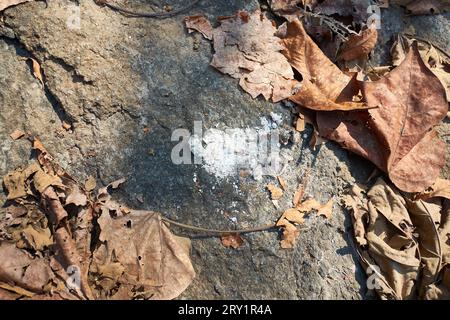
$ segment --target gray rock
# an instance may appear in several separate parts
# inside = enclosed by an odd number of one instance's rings
[[[367,299],[364,276],[351,245],[351,218],[339,207],[339,197],[348,185],[365,181],[374,168],[370,163],[329,142],[312,152],[308,145],[311,128],[303,136],[296,135],[296,144],[288,143],[282,147],[285,168],[283,175],[288,187],[277,209],[272,203],[265,187],[268,182],[276,182],[275,178],[266,176],[260,181],[240,176],[238,171],[221,179],[202,165],[175,165],[171,160],[171,150],[178,143],[171,141],[172,130],[179,128],[193,130],[194,121],[202,120],[204,128],[262,128],[262,117],[269,121],[275,116],[291,135],[292,108],[252,98],[239,88],[237,81],[219,73],[209,65],[213,53],[210,43],[197,34],[187,34],[182,21],[183,15],[164,20],[127,18],[107,8],[96,6],[93,1],[81,0],[81,23],[79,29],[71,27],[74,2],[63,1],[31,2],[6,10],[0,26],[0,144],[0,176],[30,160],[30,145],[25,139],[12,141],[8,135],[17,128],[38,136],[63,167],[81,182],[92,174],[102,186],[118,178],[127,177],[127,183],[115,193],[116,198],[132,207],[158,211],[171,218],[186,223],[217,229],[245,228],[273,223],[290,204],[295,190],[307,168],[312,169],[306,194],[324,202],[333,197],[335,203],[332,220],[327,221],[322,217],[310,216],[294,250],[279,249],[279,233],[272,231],[244,235],[245,245],[235,250],[224,248],[219,239],[192,234],[192,258],[197,274],[195,281],[180,298],[211,299],[216,298],[239,299]],[[230,15],[239,9],[255,10],[260,5],[254,0],[224,1],[202,1],[189,14],[204,13],[215,23],[218,16]],[[45,88],[32,76],[28,56],[40,61],[44,74]],[[148,9],[147,1],[136,1],[135,8]],[[66,131],[61,129],[62,120],[72,124],[72,130]],[[172,6],[182,5],[185,1],[174,1]],[[174,229],[175,233],[186,234],[186,230]],[[0,193],[0,201],[5,202],[5,195]],[[141,194],[145,203],[137,201]]]

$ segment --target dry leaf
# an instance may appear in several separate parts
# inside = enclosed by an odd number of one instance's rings
[[[241,247],[244,242],[243,238],[237,233],[230,233],[232,234],[228,234],[221,236],[221,241],[222,245],[228,248],[231,248],[229,247],[236,249],[240,247]]]
[[[282,218],[277,222],[277,226],[281,227],[283,228],[282,235],[282,239],[280,243],[281,247],[284,249],[294,248],[296,241],[297,237],[299,236],[300,232],[295,225],[284,218]]]
[[[347,110],[364,109],[368,107],[363,103],[351,101],[355,90],[354,86],[356,82],[350,77],[346,75],[335,65],[331,62],[309,36],[304,29],[302,23],[297,19],[287,24],[286,33],[281,35],[285,48],[283,52],[292,66],[301,74],[303,79],[301,83],[300,88],[295,95],[290,98],[293,102],[310,109],[331,111],[334,110]]]
[[[280,177],[282,176],[277,176],[277,179],[283,191],[286,191],[286,183],[284,179],[285,178]]]
[[[306,200],[300,203],[300,204],[296,206],[296,209],[300,211],[301,212],[310,212],[313,210],[317,210],[322,207],[320,203],[321,202],[319,202],[313,198],[310,198]]]
[[[189,16],[184,18],[185,24],[188,29],[189,34],[195,31],[196,31],[200,32],[206,39],[211,40],[213,39],[213,29],[209,21],[205,16],[201,15],[196,15],[194,16]]]
[[[2,11],[11,6],[13,6],[22,3],[31,1],[33,0],[0,0],[0,11]]]
[[[283,190],[282,189],[277,187],[271,183],[267,185],[267,189],[270,191],[271,195],[271,199],[273,200],[277,200],[281,198],[283,194]]]
[[[416,196],[416,199],[420,199],[425,200],[436,197],[442,197],[448,199],[450,199],[450,181],[445,179],[438,178],[434,184],[429,188]]]
[[[25,134],[26,133],[21,130],[17,129],[10,134],[11,139],[16,140],[17,140],[21,138],[25,135]]]
[[[240,80],[240,86],[254,98],[261,95],[267,100],[271,99],[275,102],[288,98],[293,94],[298,83],[294,78],[294,73],[286,58],[280,52],[283,48],[280,39],[274,35],[277,31],[271,20],[259,11],[250,14],[244,11],[240,11],[234,16],[221,19],[221,25],[213,31],[215,53],[211,65],[222,72]]]
[[[444,12],[450,10],[450,1],[446,0],[415,0],[413,1],[408,1],[406,8],[408,13],[413,15],[434,14],[439,14]]]
[[[431,129],[446,116],[448,106],[445,91],[438,78],[424,65],[416,46],[408,54],[406,59],[400,65],[379,81],[363,83],[363,93],[369,106],[379,106],[367,111],[325,113],[321,112],[317,114],[317,122],[321,136],[336,141],[346,148],[370,160],[382,170],[387,173],[392,181],[403,191],[414,192],[422,191],[433,183],[437,178],[444,163],[445,145],[437,136],[436,132]]]
[[[32,62],[33,76],[34,74],[35,78],[39,80],[42,86],[44,86],[43,78],[41,68],[39,63],[33,58],[29,58]]]
[[[46,248],[50,247],[53,243],[53,239],[50,231],[48,228],[44,229],[38,228],[40,227],[28,225],[25,229],[21,230],[20,232],[23,238],[33,249],[42,251]]]
[[[122,274],[117,271],[113,272],[118,278],[114,279],[120,286],[121,290],[116,291],[101,290],[100,298],[125,298],[129,299],[141,295],[141,298],[154,299],[173,299],[186,289],[193,279],[195,274],[185,245],[181,245],[162,222],[159,214],[153,212],[137,211],[131,211],[128,215],[112,218],[108,211],[104,211],[98,221],[101,230],[99,239],[104,243],[95,250],[91,271],[97,273],[102,277],[101,270],[112,269],[107,265],[119,263],[127,271]],[[117,264],[113,269],[122,270]]]
[[[377,30],[373,23],[370,27],[362,31],[358,34],[354,34],[350,35],[348,40],[344,44],[338,57],[346,61],[347,61],[367,56],[374,48],[377,42],[378,34]]]
[[[30,187],[28,180],[33,174],[40,170],[40,166],[36,163],[34,163],[24,169],[18,169],[13,172],[8,173],[3,179],[3,183],[8,193],[7,199],[10,200],[25,197],[31,194]]]
[[[379,179],[368,193],[368,198],[363,197],[362,193],[357,191],[351,194],[351,204],[354,209],[354,219],[358,227],[355,231],[359,245],[358,249],[363,263],[366,267],[373,266],[368,271],[368,276],[376,270],[376,280],[378,285],[374,287],[382,299],[427,299],[431,298],[449,299],[450,283],[440,281],[445,277],[450,249],[448,238],[450,230],[448,207],[443,206],[438,202],[413,201],[401,194],[398,190]]]
[[[301,115],[299,115],[299,117],[297,119],[295,127],[296,131],[301,132],[303,132],[304,131],[306,126],[304,117]]]
[[[321,215],[330,220],[333,212],[333,200],[331,199],[325,204],[320,206],[317,210],[319,215]]]

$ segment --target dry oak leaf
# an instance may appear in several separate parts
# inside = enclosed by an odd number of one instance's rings
[[[291,209],[286,210],[283,214],[281,219],[285,219],[293,223],[302,224],[305,222],[304,217],[304,213],[295,208],[291,208]]]
[[[31,1],[33,0],[0,0],[0,11],[2,11],[11,6],[13,6],[22,3]]]
[[[369,106],[379,106],[366,111],[326,113],[321,111],[317,115],[317,121],[320,135],[339,143],[344,147],[370,160],[382,170],[387,173],[394,184],[403,191],[412,192],[420,192],[435,182],[445,161],[445,145],[437,136],[437,132],[431,129],[440,122],[446,115],[448,106],[444,89],[439,80],[426,66],[422,60],[418,51],[417,46],[413,46],[403,63],[377,82],[362,82],[363,94]]]
[[[290,100],[307,108],[321,111],[366,109],[368,107],[364,103],[351,101],[356,90],[355,86],[356,82],[349,76],[345,74],[331,61],[326,56],[308,35],[300,21],[296,19],[287,24],[287,28],[282,29],[286,31],[279,34],[283,41],[285,48],[283,52],[291,65],[295,69],[302,75],[303,79],[300,85],[300,89],[290,99]]]
[[[200,32],[206,39],[211,40],[213,39],[213,29],[210,22],[209,21],[205,16],[201,15],[195,15],[193,16],[189,16],[184,18],[184,21],[189,33],[196,31]]]
[[[244,242],[243,238],[237,233],[232,233],[230,234],[226,234],[222,236],[221,237],[221,241],[222,245],[228,248],[231,248],[229,247],[236,249],[240,247],[241,247]]]
[[[95,250],[90,271],[101,275],[102,270],[112,269],[108,265],[118,263],[122,266],[115,265],[113,273],[117,276],[116,283],[121,284],[116,294],[105,289],[100,298],[125,299],[135,298],[137,294],[146,299],[174,299],[185,290],[193,280],[195,273],[190,260],[186,240],[180,241],[179,237],[174,237],[166,225],[162,223],[160,215],[154,212],[142,211],[132,211],[126,215],[112,218],[108,210],[104,210],[98,221],[101,230],[99,239],[103,243]],[[122,274],[119,270],[125,270]]]
[[[23,169],[18,169],[14,171],[9,173],[3,177],[3,183],[8,193],[7,199],[11,200],[27,196],[33,193],[30,189],[30,183],[29,179],[32,175],[41,170],[38,163],[34,163],[29,166]]]
[[[272,21],[259,11],[250,14],[244,11],[240,11],[234,16],[221,19],[221,25],[213,30],[214,48],[215,53],[212,60],[211,65],[223,73],[240,80],[239,85],[254,98],[261,95],[267,100],[271,99],[275,102],[288,98],[293,94],[298,83],[294,78],[293,70],[281,52],[283,48],[281,41],[275,34],[277,30]]]
[[[353,60],[362,57],[367,56],[374,48],[377,42],[378,34],[377,30],[373,23],[370,27],[362,31],[358,34],[351,34],[348,39],[343,45],[339,57],[340,58],[346,61]]]
[[[283,249],[287,249],[292,248],[295,246],[296,240],[300,233],[300,232],[295,225],[286,219],[285,218],[281,218],[277,223],[277,227],[278,226],[283,228],[282,239],[280,244]]]
[[[283,194],[283,190],[282,189],[277,187],[271,183],[267,185],[267,189],[270,191],[271,195],[271,199],[273,200],[277,200],[281,198]]]

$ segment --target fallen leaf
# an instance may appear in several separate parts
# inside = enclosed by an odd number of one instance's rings
[[[195,15],[193,16],[189,16],[184,18],[184,21],[189,33],[196,31],[200,32],[206,39],[211,40],[213,39],[213,29],[210,22],[209,21],[205,16],[201,15]]]
[[[21,138],[25,135],[25,134],[26,133],[21,130],[17,129],[13,131],[10,135],[11,139],[16,140],[20,139]]]
[[[286,191],[286,183],[284,179],[285,178],[280,177],[282,176],[277,176],[277,179],[283,191]]]
[[[437,136],[436,132],[432,128],[444,118],[448,109],[445,91],[438,78],[423,63],[416,46],[414,46],[400,66],[391,71],[386,77],[374,82],[366,82],[362,84],[364,96],[369,106],[375,106],[379,107],[365,111],[357,111],[349,113],[339,112],[332,113],[319,112],[316,117],[320,135],[339,143],[344,147],[372,161],[378,168],[387,173],[396,186],[406,192],[419,192],[432,185],[439,175],[440,171],[444,164],[445,150],[445,145]]]
[[[237,233],[230,233],[232,234],[228,234],[221,236],[221,241],[222,245],[228,248],[231,248],[229,247],[236,249],[240,247],[241,247],[244,242],[244,241],[241,236]]]
[[[293,201],[292,200],[294,207],[298,206],[301,201],[302,201],[304,193],[304,187],[303,183],[300,183],[297,189],[294,194]]]
[[[267,185],[267,189],[270,191],[271,195],[271,199],[273,200],[277,200],[281,198],[283,194],[283,190],[277,187],[271,183]]]
[[[282,235],[282,239],[280,243],[280,244],[283,249],[287,249],[294,248],[296,241],[297,237],[299,236],[300,232],[295,225],[290,222],[286,219],[282,218],[277,222],[277,226],[278,226],[283,228]]]
[[[50,230],[47,228],[43,229],[36,226],[27,225],[27,227],[20,231],[22,238],[29,244],[32,249],[41,251],[51,246],[53,242],[52,236]]]
[[[436,197],[442,197],[448,199],[450,199],[450,181],[445,179],[438,178],[434,184],[426,190],[420,194],[416,195],[416,199],[420,199],[425,200]]]
[[[34,77],[39,80],[42,86],[44,86],[43,78],[40,63],[39,65],[38,61],[33,58],[28,58],[32,61],[32,65],[33,73]]]
[[[301,132],[303,132],[304,131],[306,126],[305,124],[305,120],[303,116],[301,115],[299,115],[299,117],[297,119],[295,126],[296,131]]]
[[[285,47],[284,53],[292,67],[301,74],[303,79],[300,85],[300,89],[289,99],[300,105],[310,109],[327,111],[338,110],[348,110],[365,109],[368,107],[364,103],[351,101],[355,90],[354,86],[356,82],[352,80],[352,77],[346,75],[335,65],[331,62],[309,36],[304,29],[302,23],[297,19],[289,23],[288,22],[285,34],[280,34]]]
[[[352,17],[358,22],[363,22],[367,21],[368,17],[368,9],[371,4],[370,1],[364,0],[326,0],[323,1],[315,7],[314,12],[315,12],[330,16],[334,15],[338,15],[342,17]]]
[[[100,272],[112,263],[119,264],[127,270],[122,274],[117,271],[113,272],[118,278],[114,280],[119,284],[121,289],[117,292],[105,290],[101,291],[99,298],[133,298],[140,295],[147,299],[172,299],[178,296],[191,282],[195,274],[185,245],[180,245],[168,229],[161,221],[160,215],[154,212],[138,211],[131,211],[129,215],[112,218],[108,211],[104,211],[98,220],[100,228],[100,239],[102,243],[94,252],[91,272],[97,273],[102,276]],[[120,266],[115,265],[114,270],[123,270]]]
[[[5,187],[8,192],[7,199],[10,200],[25,197],[31,194],[30,187],[28,180],[33,174],[40,170],[38,163],[34,163],[24,169],[18,169],[14,171],[9,173],[3,177],[3,183]]]
[[[444,12],[450,10],[450,2],[447,0],[414,0],[409,2],[406,7],[408,13],[413,15],[434,14],[439,14]]]
[[[221,25],[213,30],[214,48],[215,53],[212,60],[211,65],[223,73],[240,80],[239,85],[254,98],[261,95],[267,100],[271,99],[275,102],[288,98],[293,94],[298,83],[294,78],[294,73],[286,58],[282,55],[283,46],[280,39],[274,35],[277,31],[271,20],[259,11],[250,14],[244,11],[240,11],[234,16],[221,19]]]
[[[93,176],[89,176],[86,180],[84,186],[87,192],[89,192],[93,191],[96,187],[97,183],[96,184],[96,180]]]
[[[287,210],[283,213],[283,214],[281,219],[285,219],[291,222],[292,223],[303,224],[305,220],[304,219],[304,213],[300,212],[298,209],[292,208]]]
[[[0,3],[0,11],[2,11],[11,6],[13,6],[22,3],[31,1],[33,0],[1,0]]]
[[[354,34],[350,35],[348,40],[343,44],[339,57],[340,58],[346,61],[353,60],[361,57],[366,56],[373,50],[377,42],[378,34],[377,30],[373,24],[358,34]]]
[[[301,212],[311,212],[311,211],[320,209],[322,207],[320,203],[321,202],[319,202],[313,198],[310,198],[302,202],[298,205],[296,207],[297,210]]]

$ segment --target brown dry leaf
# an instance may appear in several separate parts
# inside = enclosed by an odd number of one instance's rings
[[[296,131],[301,132],[303,132],[305,130],[306,126],[305,120],[303,116],[301,115],[298,116],[295,126]]]
[[[434,184],[429,188],[416,196],[416,199],[420,199],[425,200],[436,197],[440,197],[448,199],[450,199],[450,181],[445,179],[438,178]]]
[[[277,179],[283,191],[286,191],[286,181],[281,176],[277,176]]]
[[[3,182],[8,192],[7,200],[11,200],[27,196],[32,194],[28,180],[33,174],[40,170],[40,166],[36,163],[34,163],[24,169],[18,169],[14,171],[9,173],[3,178]]]
[[[271,183],[267,185],[267,189],[270,191],[271,195],[271,199],[273,200],[277,200],[281,198],[283,194],[283,190],[282,189],[275,186],[275,185]]]
[[[302,75],[303,79],[300,85],[300,88],[294,96],[290,97],[290,100],[307,108],[315,110],[331,111],[334,110],[347,110],[366,109],[367,107],[364,103],[352,101],[353,94],[356,90],[354,86],[357,84],[351,77],[346,75],[335,65],[331,62],[309,36],[304,29],[302,23],[297,19],[289,23],[288,22],[285,34],[281,34],[285,48],[283,52],[292,66]]]
[[[243,238],[237,233],[230,233],[232,234],[228,234],[221,236],[221,241],[222,245],[228,248],[231,248],[229,247],[236,249],[242,246],[244,242]]]
[[[293,94],[298,83],[294,78],[294,73],[286,58],[282,54],[283,47],[279,38],[274,35],[277,31],[271,20],[259,11],[250,14],[245,11],[239,11],[235,16],[223,18],[220,26],[213,31],[214,45],[215,52],[211,64],[220,71],[240,80],[240,86],[254,98],[261,95],[267,100],[271,99],[274,103],[289,97]]]
[[[10,135],[11,139],[16,140],[20,139],[21,138],[25,135],[25,134],[26,133],[21,130],[17,129],[13,131]]]
[[[33,259],[29,253],[24,250],[19,249],[13,244],[0,240],[0,281],[6,283],[11,283],[29,291],[36,293],[43,293],[44,289],[54,276],[52,271],[49,266],[48,262],[44,259],[37,258]]]
[[[447,265],[450,254],[450,246],[448,240],[450,230],[449,217],[449,208],[438,202],[413,201],[404,196],[394,187],[387,184],[380,178],[369,192],[367,198],[363,197],[361,192],[356,191],[351,193],[352,204],[359,211],[364,213],[353,216],[360,228],[358,235],[364,242],[358,240],[358,249],[363,262],[367,266],[375,266],[377,280],[375,288],[382,299],[410,299],[449,298],[450,284],[442,281],[448,269]]]
[[[13,6],[22,3],[31,1],[33,0],[0,0],[0,11],[2,11],[11,6]]]
[[[370,160],[382,170],[387,173],[396,186],[406,192],[419,192],[432,185],[439,175],[440,171],[444,164],[445,150],[445,145],[437,136],[436,132],[432,128],[440,122],[446,115],[448,107],[445,91],[438,78],[425,66],[415,45],[400,66],[396,68],[379,81],[362,83],[363,93],[369,106],[379,106],[367,111],[360,111],[348,113],[340,112],[331,113],[319,112],[316,117],[321,136],[336,141],[346,148]]]
[[[213,39],[213,29],[210,22],[209,21],[205,16],[201,15],[195,15],[193,16],[189,16],[184,18],[184,21],[189,33],[196,31],[200,32],[206,39],[211,40]]]
[[[358,34],[354,34],[350,35],[348,40],[344,44],[339,55],[339,58],[347,61],[356,59],[362,57],[366,57],[374,48],[377,42],[378,34],[377,30],[373,23],[370,27],[362,31]]]
[[[83,207],[87,204],[88,200],[87,196],[84,190],[82,190],[80,186],[78,184],[74,183],[70,183],[65,187],[69,190],[66,191],[66,196],[65,205],[72,204]]]
[[[313,210],[317,210],[321,208],[323,206],[318,201],[313,198],[310,198],[306,200],[300,203],[300,204],[295,208],[301,212],[310,212]]]
[[[32,62],[33,76],[34,74],[35,78],[39,80],[42,86],[44,86],[43,78],[40,63],[39,65],[38,61],[33,58],[29,58]]]
[[[413,15],[434,14],[439,14],[450,10],[450,1],[446,0],[421,0],[397,1],[393,0],[394,3],[399,3],[405,5],[406,3],[406,8],[408,13]]]
[[[131,211],[128,215],[112,218],[107,209],[102,214],[98,220],[101,229],[100,236],[101,245],[95,250],[92,263],[91,272],[97,273],[102,278],[101,270],[112,270],[117,279],[114,279],[120,288],[116,291],[103,290],[98,298],[129,298],[140,297],[150,299],[173,299],[183,292],[191,282],[195,275],[185,244],[181,245],[162,222],[159,214],[146,211]],[[121,274],[122,266],[126,272]],[[115,264],[114,268],[107,265]],[[109,277],[112,272],[108,272]]]
[[[20,231],[22,237],[33,249],[42,251],[46,248],[50,247],[53,243],[53,239],[49,228],[44,229],[34,226],[28,225],[26,228]]]
[[[97,183],[96,184],[96,180],[93,176],[89,176],[86,180],[84,186],[86,191],[89,192],[93,191],[96,187]]]
[[[281,227],[283,228],[282,239],[280,244],[282,249],[287,249],[294,248],[296,241],[297,237],[299,236],[300,232],[295,225],[284,218],[282,218],[277,222],[277,226]]]
[[[333,201],[331,198],[326,204],[322,205],[317,209],[318,215],[321,215],[330,220],[333,212]]]
[[[304,217],[304,213],[299,211],[298,209],[292,208],[285,211],[282,216],[281,219],[285,219],[292,223],[302,224],[305,222]]]
[[[314,12],[315,12],[330,16],[335,15],[335,14],[344,17],[352,17],[358,22],[364,22],[368,19],[368,15],[367,8],[371,5],[370,1],[366,0],[326,0],[319,4],[315,7]]]

